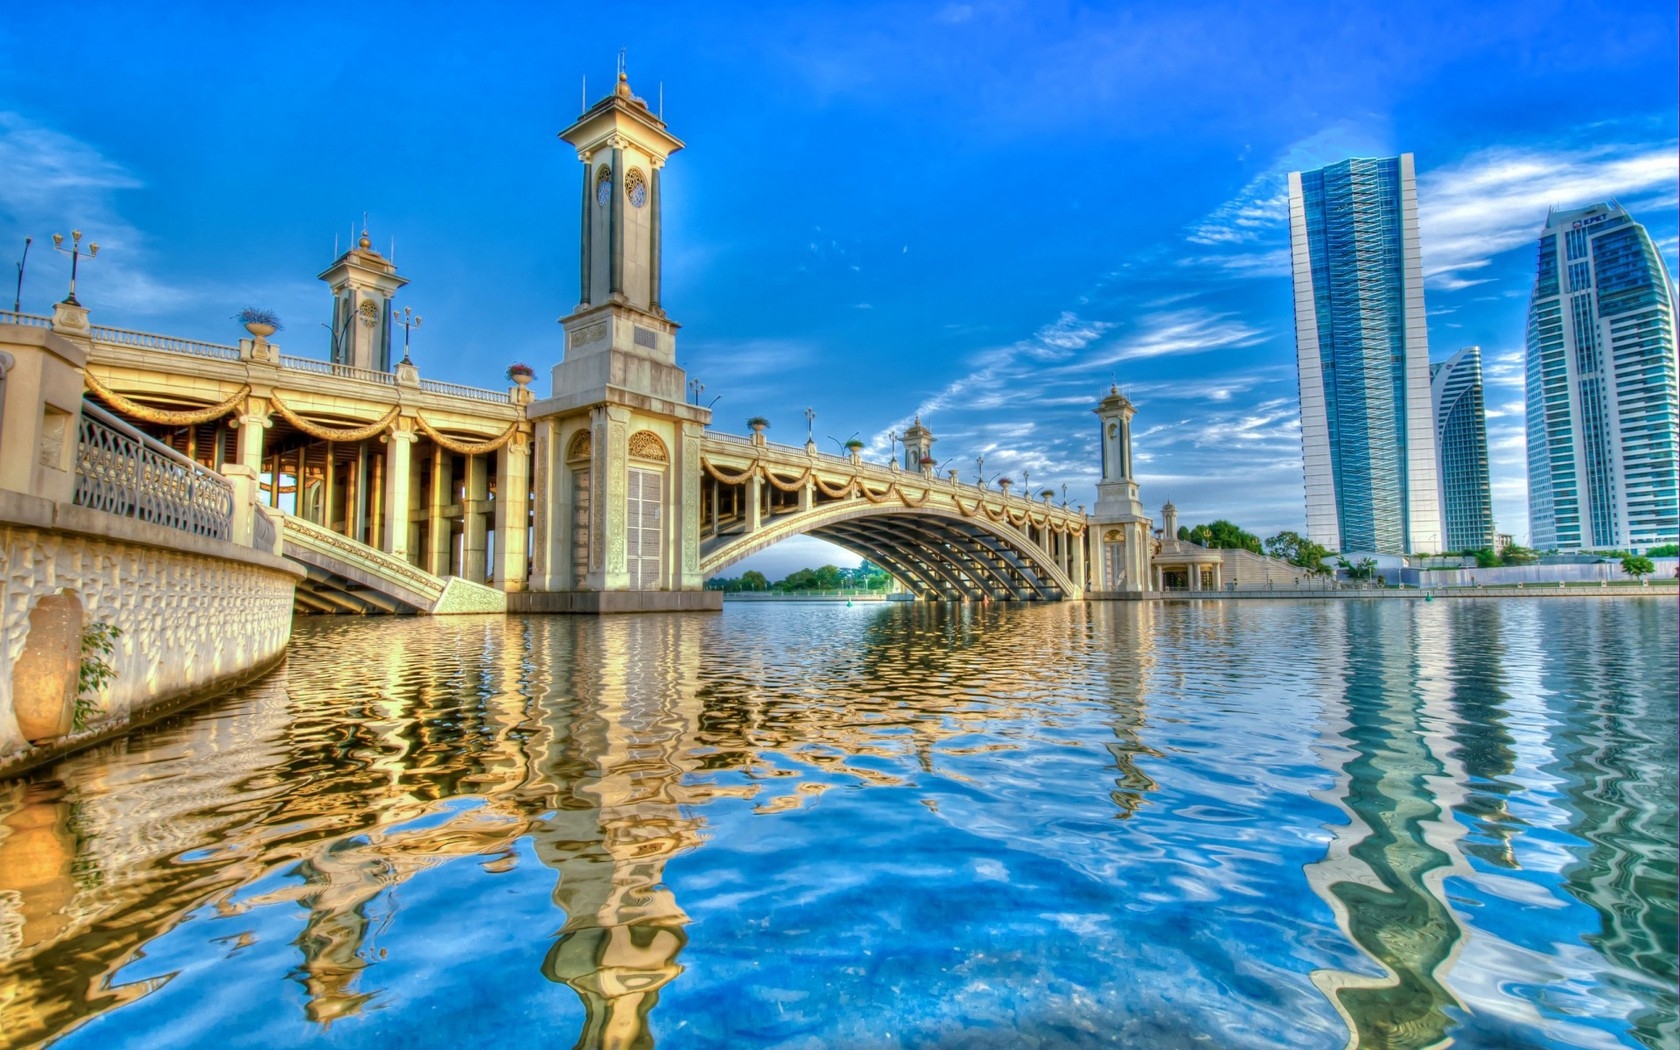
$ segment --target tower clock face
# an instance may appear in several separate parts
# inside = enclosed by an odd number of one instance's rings
[[[376,322],[379,312],[379,305],[373,299],[363,299],[359,306],[359,311],[365,324],[370,326]]]

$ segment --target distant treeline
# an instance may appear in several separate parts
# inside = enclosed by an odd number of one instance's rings
[[[803,568],[773,583],[758,570],[748,570],[738,577],[716,577],[706,581],[705,589],[727,592],[779,592],[784,593],[846,590],[885,591],[892,587],[892,579],[888,573],[865,560],[860,566],[854,569],[843,569],[829,564],[815,569]]]

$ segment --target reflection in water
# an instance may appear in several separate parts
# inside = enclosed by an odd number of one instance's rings
[[[789,1045],[1318,1046],[1547,1045],[1551,1042],[1674,1044],[1674,672],[1674,609],[1657,603],[1285,603],[983,607],[754,607],[712,615],[300,621],[287,669],[224,703],[62,762],[34,780],[0,785],[0,1045],[125,1045],[300,1044],[329,1029],[334,1043],[522,1042],[602,1047]]]
[[[1451,724],[1444,683],[1424,671],[1422,656],[1450,651],[1453,639],[1435,622],[1415,619],[1397,623],[1391,609],[1377,603],[1349,603],[1332,607],[1333,614],[1347,619],[1347,635],[1363,641],[1342,656],[1343,719],[1334,737],[1346,757],[1334,798],[1351,820],[1336,832],[1327,858],[1308,869],[1309,881],[1332,907],[1345,932],[1385,971],[1381,977],[1331,969],[1314,973],[1314,980],[1334,1002],[1350,1027],[1349,1047],[1420,1048],[1447,1045],[1460,1002],[1443,981],[1465,937],[1441,890],[1446,876],[1468,872],[1456,843],[1463,830],[1443,812],[1462,796],[1463,772],[1445,752],[1443,730]]]
[[[1653,695],[1649,688],[1651,648],[1621,619],[1595,607],[1590,614],[1562,625],[1545,661],[1541,679],[1555,700],[1551,711],[1565,730],[1554,768],[1563,777],[1571,811],[1569,827],[1576,843],[1566,874],[1568,893],[1593,908],[1599,926],[1584,937],[1611,965],[1607,981],[1645,1005],[1634,1012],[1634,1035],[1649,1048],[1680,1046],[1680,997],[1677,993],[1676,864],[1677,724],[1674,692]],[[1661,622],[1658,609],[1642,607],[1634,611],[1657,628]],[[1565,660],[1560,653],[1588,653],[1587,659]]]

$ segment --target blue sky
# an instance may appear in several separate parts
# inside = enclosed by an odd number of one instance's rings
[[[1484,348],[1497,527],[1526,538],[1521,353],[1535,238],[1549,204],[1572,208],[1615,196],[1649,229],[1673,269],[1676,249],[1676,15],[1673,3],[1310,4],[807,3],[793,4],[112,4],[83,1],[71,26],[57,4],[14,4],[0,33],[0,254],[14,260],[31,234],[24,309],[42,312],[64,294],[68,262],[50,251],[50,234],[80,227],[103,248],[78,287],[97,322],[232,343],[232,314],[249,303],[279,311],[285,352],[325,357],[330,299],[316,275],[368,212],[371,236],[413,282],[398,297],[426,318],[413,349],[424,376],[498,387],[507,362],[554,363],[562,350],[557,319],[576,304],[578,162],[555,134],[610,85],[618,48],[627,48],[631,81],[689,145],[667,167],[665,306],[680,323],[679,361],[717,397],[715,427],[741,433],[748,415],[769,416],[774,440],[801,443],[807,405],[822,445],[858,434],[884,459],[890,432],[920,412],[949,466],[1033,479],[1091,504],[1097,467],[1093,405],[1114,378],[1139,406],[1137,460],[1147,507],[1172,499],[1187,523],[1225,516],[1263,535],[1305,525],[1283,187],[1286,172],[1360,155],[1416,154],[1432,358],[1474,343]],[[755,562],[770,575],[840,557],[815,541],[790,541]]]

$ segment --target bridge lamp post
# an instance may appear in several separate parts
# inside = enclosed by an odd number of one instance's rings
[[[63,302],[72,306],[81,306],[75,295],[79,264],[81,231],[73,229],[72,234],[73,248],[68,250],[62,248],[63,234],[53,233],[54,248],[59,252],[72,255],[72,270],[68,295]],[[95,243],[90,242],[88,255],[91,259],[97,256],[99,246]],[[22,269],[20,263],[19,295],[21,290]]]
[[[813,408],[807,407],[804,411],[804,417],[807,422],[807,444],[814,444],[814,421],[816,414]]]
[[[32,243],[32,237],[26,236],[24,248],[22,256],[16,265],[17,273],[17,289],[14,304],[14,313],[20,312],[21,306],[21,290],[29,248]]]
[[[411,329],[420,327],[422,323],[422,318],[413,314],[411,308],[405,306],[400,315],[393,311],[392,318],[393,322],[401,325],[404,329],[404,355],[401,364],[413,366],[409,355],[410,335]]]
[[[901,441],[901,436],[895,431],[890,430],[888,434],[890,445],[890,454],[889,458],[891,462],[896,462],[897,456],[896,450]]]
[[[687,388],[689,396],[689,403],[697,405],[700,403],[700,398],[705,388],[703,383],[696,379],[690,379],[687,384]]]
[[[985,488],[986,482],[983,472],[984,460],[985,458],[983,453],[976,455],[976,483],[978,487]]]
[[[1062,506],[1064,510],[1066,509],[1068,504],[1067,489],[1068,485],[1064,482],[1061,487],[1062,497]]]

